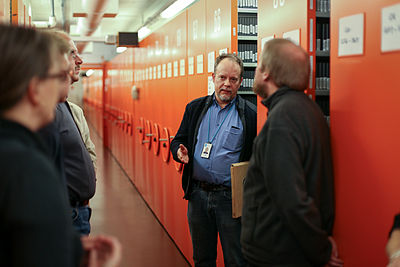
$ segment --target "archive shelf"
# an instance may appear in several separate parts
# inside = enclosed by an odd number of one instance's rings
[[[238,6],[238,22],[237,29],[238,34],[237,38],[238,42],[238,54],[243,60],[244,69],[243,82],[237,93],[257,106],[257,98],[252,89],[254,79],[255,69],[257,66],[257,50],[258,28],[258,21],[257,16],[258,12],[257,5],[257,1],[246,1],[238,0],[237,4]]]

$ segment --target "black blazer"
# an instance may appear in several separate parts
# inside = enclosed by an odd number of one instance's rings
[[[182,187],[184,191],[184,198],[189,200],[192,189],[191,186],[192,177],[194,149],[196,145],[196,141],[199,127],[201,122],[209,107],[211,106],[215,94],[199,98],[194,100],[188,104],[187,104],[184,115],[177,133],[171,143],[171,150],[174,160],[181,163],[177,156],[177,152],[181,143],[188,149],[189,157],[189,163],[184,166],[182,177]],[[249,160],[252,153],[252,148],[253,140],[256,136],[257,114],[256,106],[238,95],[237,97],[236,106],[240,118],[243,125],[244,143],[239,160],[241,161],[245,161]]]

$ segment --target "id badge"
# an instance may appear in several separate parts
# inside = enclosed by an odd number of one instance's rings
[[[202,151],[201,156],[203,158],[207,158],[208,160],[211,151],[212,145],[211,143],[205,143]]]

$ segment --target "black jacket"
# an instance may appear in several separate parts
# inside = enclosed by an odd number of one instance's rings
[[[192,189],[191,185],[193,166],[192,162],[194,154],[194,149],[196,145],[196,141],[199,127],[201,122],[209,107],[211,106],[215,94],[199,98],[192,101],[186,107],[184,115],[177,133],[171,143],[171,151],[175,161],[180,162],[177,156],[177,152],[180,144],[182,144],[188,149],[189,155],[189,163],[185,165],[182,176],[182,187],[184,191],[184,198],[189,200]],[[253,140],[256,135],[256,125],[257,113],[255,105],[237,95],[236,107],[243,126],[244,143],[239,160],[241,161],[245,161],[249,160],[252,152],[252,148]]]
[[[0,248],[1,266],[37,266],[44,267],[63,266],[67,267],[78,266],[82,255],[82,250],[80,238],[73,227],[65,187],[62,183],[54,165],[50,160],[43,144],[38,136],[19,124],[6,120],[0,119]]]
[[[326,121],[319,107],[302,92],[283,87],[262,102],[269,108],[268,118],[261,131],[254,141],[253,153],[244,186],[243,199],[242,230],[241,241],[243,254],[250,264],[257,266],[290,267],[321,266],[329,261],[331,252],[331,245],[328,238],[332,231],[334,215],[333,177],[329,131]]]

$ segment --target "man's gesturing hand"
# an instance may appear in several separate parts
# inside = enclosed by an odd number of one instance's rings
[[[177,153],[178,158],[182,163],[187,164],[189,161],[188,151],[186,147],[184,145],[180,144]]]

